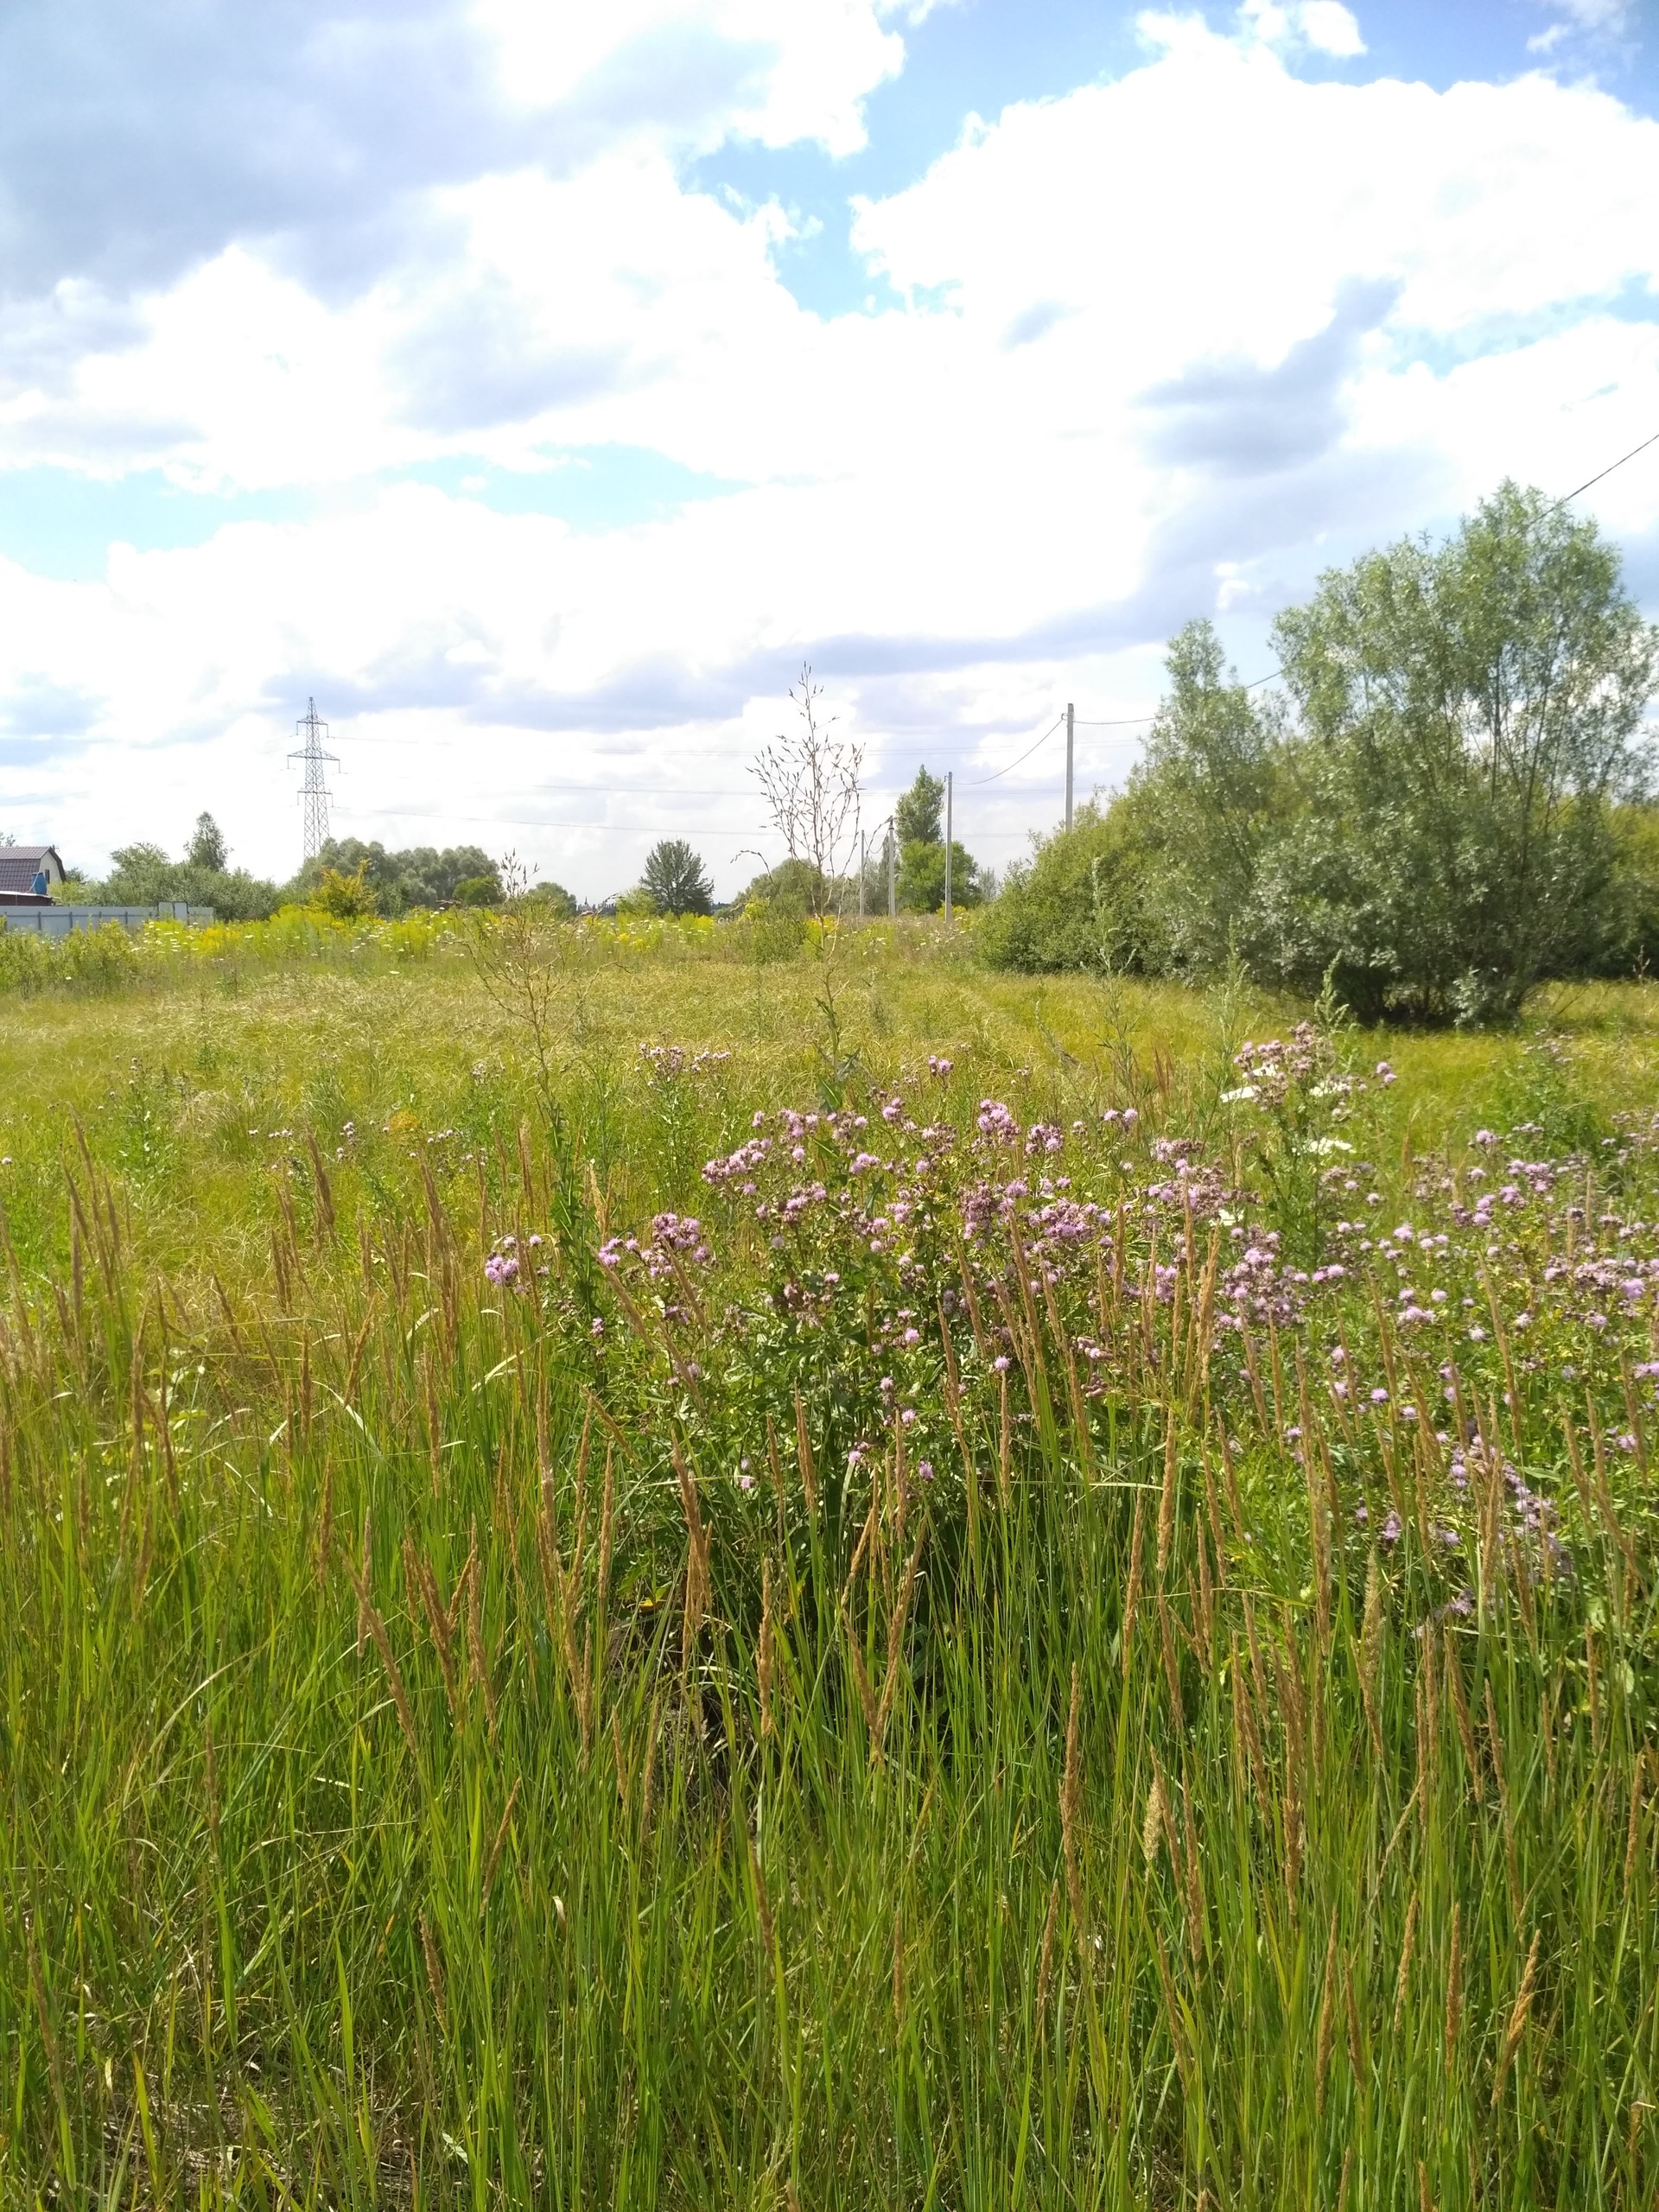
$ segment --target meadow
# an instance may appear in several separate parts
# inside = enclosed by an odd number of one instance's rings
[[[0,2158],[8,2202],[69,2204],[1407,2208],[1650,2206],[1659,2183],[1659,1644],[1651,1435],[1659,1393],[1659,988],[1639,982],[1542,992],[1505,1033],[1361,1033],[1325,1007],[1093,977],[992,976],[959,932],[869,927],[822,962],[739,931],[326,925],[292,918],[4,969],[0,1176],[8,1282],[0,1323],[0,1591],[7,1840],[0,1933]]]

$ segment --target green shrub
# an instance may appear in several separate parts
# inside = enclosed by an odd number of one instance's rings
[[[1107,967],[1134,973],[1161,974],[1173,963],[1171,944],[1151,901],[1156,858],[1135,796],[1127,794],[1103,807],[1092,802],[1077,810],[1072,828],[1040,841],[1030,860],[1011,866],[1001,892],[976,925],[976,942],[992,967],[1035,972]]]

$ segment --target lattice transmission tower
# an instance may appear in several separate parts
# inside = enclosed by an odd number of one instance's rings
[[[329,810],[330,792],[326,781],[326,763],[340,764],[338,757],[324,748],[329,726],[316,713],[315,699],[309,699],[308,715],[296,721],[296,736],[303,733],[303,744],[287,757],[303,763],[303,781],[299,798],[304,810],[303,858],[308,861],[317,856],[330,834]]]

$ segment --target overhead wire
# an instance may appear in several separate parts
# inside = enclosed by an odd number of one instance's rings
[[[683,823],[665,825],[604,822],[581,823],[506,816],[454,815],[443,810],[352,809],[356,813],[387,819],[446,819],[512,827],[607,830],[631,834],[664,834],[683,828]],[[1659,442],[1659,430],[1656,432],[1546,508],[1552,514]],[[1025,752],[991,774],[964,784],[964,790],[980,789],[1007,776],[1033,756],[1065,723],[1062,714]],[[607,796],[634,793],[638,784],[613,785],[547,783],[537,785],[539,791]],[[1123,728],[1147,727],[1158,718],[1156,711],[1144,715],[1112,718],[1072,717],[1073,729]],[[747,787],[677,787],[672,797],[749,797]],[[753,824],[730,826],[701,823],[696,826],[713,834],[747,834]],[[1247,692],[1261,688],[1284,673],[1281,664],[1241,687]],[[938,736],[927,747],[936,754],[953,745],[950,736]],[[982,838],[1024,834],[980,830]],[[406,742],[365,736],[353,742]],[[954,742],[977,743],[982,741],[963,738]]]
[[[1062,727],[1065,719],[1063,714],[1025,753],[1002,768],[982,779],[978,779],[964,785],[965,789],[979,788],[990,782],[999,779],[1027,760]]]

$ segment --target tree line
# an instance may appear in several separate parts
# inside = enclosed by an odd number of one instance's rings
[[[138,842],[113,851],[109,874],[98,880],[73,869],[67,874],[60,897],[85,903],[143,906],[177,901],[212,908],[220,920],[266,919],[283,905],[315,905],[346,918],[376,914],[395,917],[416,908],[495,905],[504,897],[501,866],[478,845],[388,850],[381,842],[347,838],[330,841],[288,881],[281,884],[231,867],[227,842],[212,814],[203,811],[178,860],[154,842]],[[576,902],[560,886],[537,886],[537,897],[559,912],[575,912]]]
[[[1410,537],[1323,575],[1312,598],[1274,621],[1281,685],[1260,694],[1239,683],[1209,622],[1189,623],[1168,648],[1169,691],[1127,788],[1092,804],[1010,874],[979,938],[988,960],[1014,969],[1108,968],[1151,976],[1207,976],[1236,959],[1258,982],[1313,992],[1326,979],[1360,1018],[1474,1021],[1510,1018],[1531,987],[1547,978],[1641,970],[1659,946],[1659,814],[1651,799],[1652,750],[1642,722],[1659,672],[1659,631],[1643,621],[1624,582],[1618,548],[1540,493],[1506,483],[1442,544]]]
[[[983,906],[973,942],[991,965],[1030,971],[1077,969],[1201,979],[1235,963],[1259,982],[1313,994],[1327,983],[1361,1019],[1473,1022],[1510,1018],[1534,984],[1552,977],[1643,972],[1659,954],[1659,814],[1643,715],[1659,680],[1659,631],[1641,618],[1614,544],[1541,493],[1506,482],[1442,543],[1411,537],[1324,574],[1308,601],[1283,610],[1272,627],[1279,663],[1273,688],[1241,684],[1208,620],[1191,621],[1168,645],[1168,687],[1141,760],[1120,792],[1094,798],[998,883],[958,842],[950,855],[953,906]],[[902,912],[933,913],[944,901],[944,782],[924,766],[894,809],[892,838],[861,858],[856,833],[860,749],[829,739],[807,714],[804,758],[841,745],[849,845],[804,833],[793,800],[779,814],[789,855],[720,909],[703,860],[683,837],[661,840],[618,911],[671,915],[724,913],[779,925],[887,911],[890,877]],[[235,871],[213,817],[203,814],[181,860],[149,843],[119,849],[103,883],[71,879],[69,895],[135,906],[181,899],[230,918],[258,918],[287,902],[319,904],[345,916],[526,897],[560,916],[577,904],[559,885],[535,887],[475,846],[394,851],[351,838],[331,842],[286,886]]]

